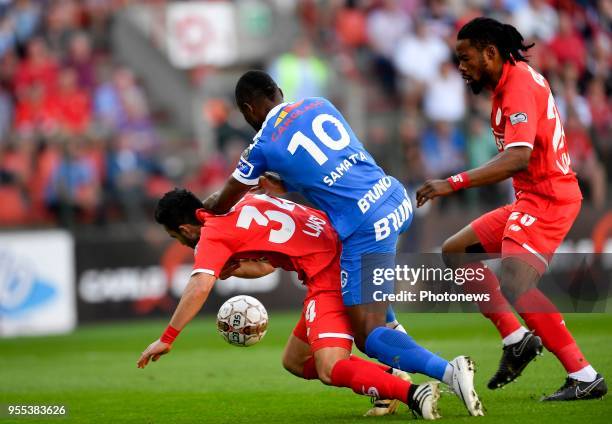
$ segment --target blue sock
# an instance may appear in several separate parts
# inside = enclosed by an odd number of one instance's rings
[[[404,333],[384,327],[376,327],[368,336],[365,343],[366,353],[370,358],[375,358],[389,366],[413,373],[417,372],[442,381],[448,362],[444,359],[430,352],[426,349],[418,345],[411,337]]]
[[[389,305],[387,309],[386,316],[386,323],[392,323],[397,320],[393,309],[391,305]]]

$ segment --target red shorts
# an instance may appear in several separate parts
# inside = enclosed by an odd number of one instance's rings
[[[475,232],[486,252],[491,253],[501,253],[502,257],[519,257],[529,263],[541,274],[545,272],[554,253],[568,233],[580,210],[581,201],[569,203],[557,203],[529,193],[522,193],[513,204],[504,206],[494,210],[474,220],[470,225]]]
[[[340,290],[335,291],[319,291],[311,295],[310,292],[305,299],[301,317],[293,331],[294,335],[301,340],[309,344],[313,352],[326,347],[340,347],[351,351],[353,340],[353,335],[348,316],[345,309]]]

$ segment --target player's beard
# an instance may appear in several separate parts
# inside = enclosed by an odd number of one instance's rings
[[[484,85],[481,80],[477,81],[472,81],[468,84],[473,94],[477,95],[481,93],[484,87]]]

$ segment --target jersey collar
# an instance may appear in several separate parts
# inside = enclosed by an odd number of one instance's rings
[[[511,66],[516,66],[514,65],[513,65],[508,61],[503,64],[502,70],[502,74],[495,89],[492,95],[496,95],[503,87],[507,79],[508,74]]]
[[[211,214],[204,209],[202,208],[198,209],[197,209],[195,213],[197,219],[203,224],[205,221]]]
[[[280,110],[284,107],[290,103],[288,102],[284,102],[282,103],[277,105],[272,109],[269,112],[266,117],[262,126],[255,136],[253,140],[258,140],[260,137],[269,120],[277,114],[278,114]]]

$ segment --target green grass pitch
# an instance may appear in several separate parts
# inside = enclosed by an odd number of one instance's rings
[[[164,328],[166,321],[131,322],[81,327],[70,336],[0,340],[0,404],[66,404],[69,410],[68,418],[48,418],[46,422],[139,423],[346,423],[403,422],[413,419],[406,407],[390,417],[361,417],[371,404],[367,398],[353,394],[350,390],[325,386],[317,381],[303,381],[285,372],[280,363],[282,348],[297,318],[297,313],[271,313],[270,329],[262,342],[250,348],[239,348],[228,345],[216,334],[213,317],[199,318],[188,327],[176,342],[172,353],[143,370],[135,368],[139,354]],[[431,350],[449,358],[462,354],[472,355],[477,364],[477,387],[487,410],[487,417],[471,419],[453,394],[444,393],[439,403],[444,422],[456,423],[474,420],[484,423],[612,423],[612,399],[565,403],[539,403],[539,396],[556,390],[564,381],[564,371],[549,352],[527,368],[518,381],[501,390],[493,391],[486,390],[486,381],[495,370],[500,353],[500,342],[493,327],[478,314],[400,314],[399,318],[416,340]],[[594,366],[612,382],[612,315],[568,315],[565,320]],[[5,415],[0,422],[42,422],[40,418],[9,418]],[[414,376],[416,382],[425,380],[422,376]]]

